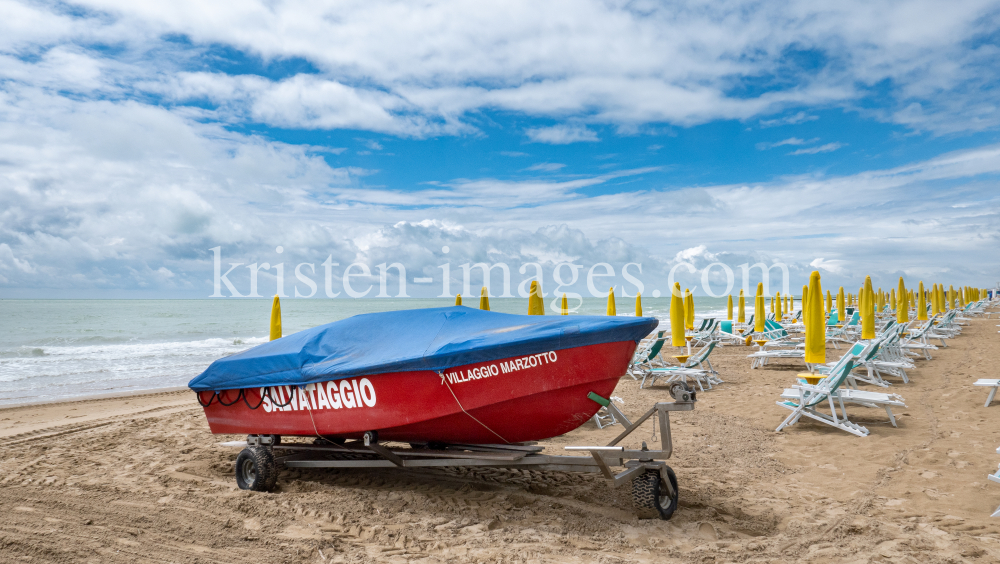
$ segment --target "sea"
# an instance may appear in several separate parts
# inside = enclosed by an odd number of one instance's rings
[[[57,401],[101,395],[152,391],[183,387],[215,360],[245,350],[268,340],[271,299],[123,300],[0,300],[0,305],[0,406]],[[455,305],[453,299],[388,298],[384,299],[286,299],[281,302],[284,335],[364,313]],[[696,318],[726,316],[726,298],[694,297]],[[668,327],[670,298],[642,298],[643,314],[660,319],[662,328]],[[527,312],[527,299],[490,298],[492,311],[523,314]],[[573,315],[606,315],[607,298],[585,298]],[[635,315],[635,298],[617,298],[617,315]]]

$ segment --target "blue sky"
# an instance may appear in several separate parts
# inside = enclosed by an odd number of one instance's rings
[[[319,266],[328,256],[341,264],[401,262],[411,277],[440,277],[440,263],[540,263],[549,273],[557,264],[642,263],[646,288],[663,288],[676,265],[787,263],[794,289],[817,267],[831,284],[857,285],[866,274],[887,287],[901,274],[909,282],[993,285],[998,277],[1000,141],[1000,2],[974,2],[559,2],[183,2],[140,4],[110,0],[59,3],[0,0],[0,168],[0,297],[207,297],[213,290],[212,248],[220,246],[228,262],[285,262],[285,286],[293,288],[295,264]],[[261,292],[275,291],[277,270],[262,273]],[[234,275],[245,290],[250,277],[242,265]]]

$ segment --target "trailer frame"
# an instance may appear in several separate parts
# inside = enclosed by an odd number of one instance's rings
[[[522,469],[590,473],[599,473],[617,488],[629,483],[633,484],[633,502],[640,517],[669,519],[676,507],[679,496],[675,475],[666,462],[674,453],[669,413],[695,410],[696,393],[683,383],[677,382],[669,389],[674,402],[657,402],[633,423],[611,402],[592,393],[590,397],[609,411],[624,428],[609,444],[598,446],[565,446],[564,450],[574,453],[586,453],[590,456],[541,454],[545,448],[534,443],[490,444],[411,443],[409,448],[391,447],[379,442],[376,431],[366,432],[361,440],[343,441],[318,437],[315,444],[295,443],[282,444],[279,435],[248,435],[247,441],[223,442],[223,446],[244,448],[237,460],[237,481],[241,488],[262,491],[274,488],[278,468],[431,468],[468,467]],[[660,450],[650,450],[644,440],[641,449],[630,449],[618,445],[651,417],[657,418],[656,429],[660,436]],[[611,467],[624,467],[618,473]]]

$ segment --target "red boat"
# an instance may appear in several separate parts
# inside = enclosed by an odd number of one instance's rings
[[[601,406],[587,397],[592,392],[604,397],[610,396],[629,363],[636,346],[634,341],[617,341],[460,366],[444,371],[406,371],[332,380],[299,386],[275,386],[242,390],[230,390],[221,393],[204,409],[213,434],[264,434],[359,438],[367,431],[376,431],[380,439],[405,442],[494,443],[513,443],[538,440],[567,433],[589,420]],[[211,402],[212,392],[199,392],[203,405]]]
[[[189,385],[198,393],[213,434],[294,435],[344,439],[357,438],[373,430],[380,439],[405,442],[484,443],[515,443],[545,439],[572,431],[590,419],[601,407],[587,395],[609,396],[624,373],[639,340],[655,328],[656,319],[585,316],[525,316],[504,314],[456,306],[452,307],[361,315],[291,335],[217,361]]]
[[[583,316],[519,316],[455,307],[362,315],[281,338],[218,361],[189,383],[201,401],[213,433],[247,434],[247,440],[227,444],[243,448],[235,462],[237,485],[244,490],[271,491],[282,467],[359,469],[390,468],[493,467],[602,473],[616,487],[631,483],[633,500],[639,517],[669,519],[679,503],[676,475],[664,461],[673,453],[668,412],[694,410],[695,394],[680,382],[671,386],[672,403],[657,403],[633,423],[607,399],[625,372],[639,340],[657,327],[656,319]],[[543,454],[544,447],[526,443],[567,433],[589,420],[604,405],[611,419],[623,425],[623,431],[606,446],[565,446],[568,451],[587,452],[587,456]],[[662,449],[626,449],[616,445],[652,417],[656,418]],[[315,441],[280,442],[281,435],[316,437]],[[380,440],[411,443],[408,448],[379,444]],[[625,471],[614,473],[611,466],[624,466]]]

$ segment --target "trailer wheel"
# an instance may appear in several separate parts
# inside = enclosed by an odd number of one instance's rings
[[[665,520],[669,520],[676,509],[678,504],[679,494],[676,477],[672,469],[668,466],[664,469],[673,493],[672,497],[660,472],[653,470],[648,470],[643,474],[635,478],[632,483],[633,502],[637,516],[641,519],[648,519],[659,518]]]
[[[268,491],[274,487],[277,477],[277,467],[272,454],[270,450],[262,447],[251,447],[243,449],[237,458],[235,471],[237,484],[240,489],[254,491]]]

